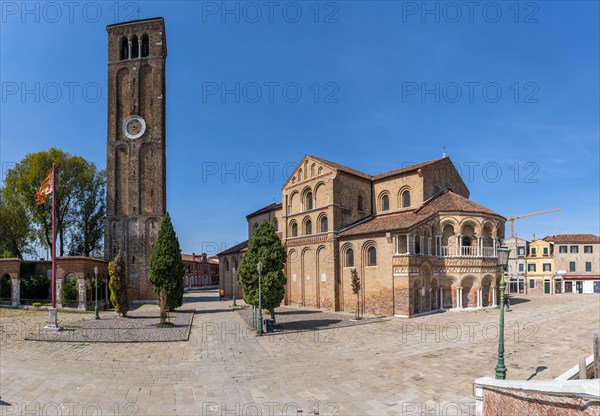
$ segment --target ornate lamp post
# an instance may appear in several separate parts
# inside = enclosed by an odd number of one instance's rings
[[[257,265],[257,270],[259,274],[259,288],[258,315],[257,335],[262,335],[263,331],[262,312],[262,286],[261,277],[263,266],[262,262],[259,261]]]
[[[232,281],[232,292],[233,302],[232,307],[236,307],[237,306],[236,301],[236,288],[237,278],[236,273],[237,271],[235,267],[232,270],[233,274]]]
[[[501,246],[498,250],[498,261],[501,271],[500,296],[500,318],[499,339],[497,363],[495,370],[496,379],[506,379],[506,374],[507,370],[504,361],[504,308],[505,310],[504,300],[506,284],[505,279],[505,269],[508,264],[510,249],[505,246]]]
[[[99,318],[98,298],[98,267],[96,266],[94,267],[95,283],[95,319],[98,320]]]

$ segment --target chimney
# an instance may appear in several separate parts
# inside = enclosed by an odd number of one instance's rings
[[[192,260],[195,261],[195,253],[192,253]]]

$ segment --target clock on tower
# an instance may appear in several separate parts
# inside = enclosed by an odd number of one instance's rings
[[[153,244],[166,209],[165,122],[165,65],[167,53],[163,18],[154,18],[108,25],[108,112],[107,147],[107,198],[106,203],[107,215],[105,227],[105,259],[112,260],[120,249],[125,259],[129,299],[135,301],[154,300],[155,296],[152,285],[148,282],[149,261]]]

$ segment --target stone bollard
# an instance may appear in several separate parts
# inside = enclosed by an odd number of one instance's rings
[[[581,354],[579,356],[579,380],[584,380],[587,378],[586,359],[585,355]]]

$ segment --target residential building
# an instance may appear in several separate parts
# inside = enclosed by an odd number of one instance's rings
[[[527,255],[529,248],[529,241],[524,239],[514,236],[504,240],[503,245],[507,246],[510,250],[508,267],[508,271],[505,277],[507,284],[507,292],[513,294],[521,294],[528,293],[526,279],[527,259]]]
[[[199,255],[192,253],[191,255],[187,254],[181,254],[185,266],[184,285],[185,290],[202,289],[213,289],[219,287],[219,261],[216,256],[208,257],[206,253],[203,253]]]
[[[528,288],[527,292],[531,294],[545,294],[547,295],[561,292],[561,285],[556,283],[554,274],[555,270],[553,254],[554,246],[552,242],[538,239],[529,243],[529,249],[526,261],[526,277],[528,284]]]
[[[554,253],[554,259],[556,267],[556,278],[561,284],[563,293],[600,293],[600,236],[589,234],[564,234],[545,237],[545,240],[554,244],[555,248]]]

